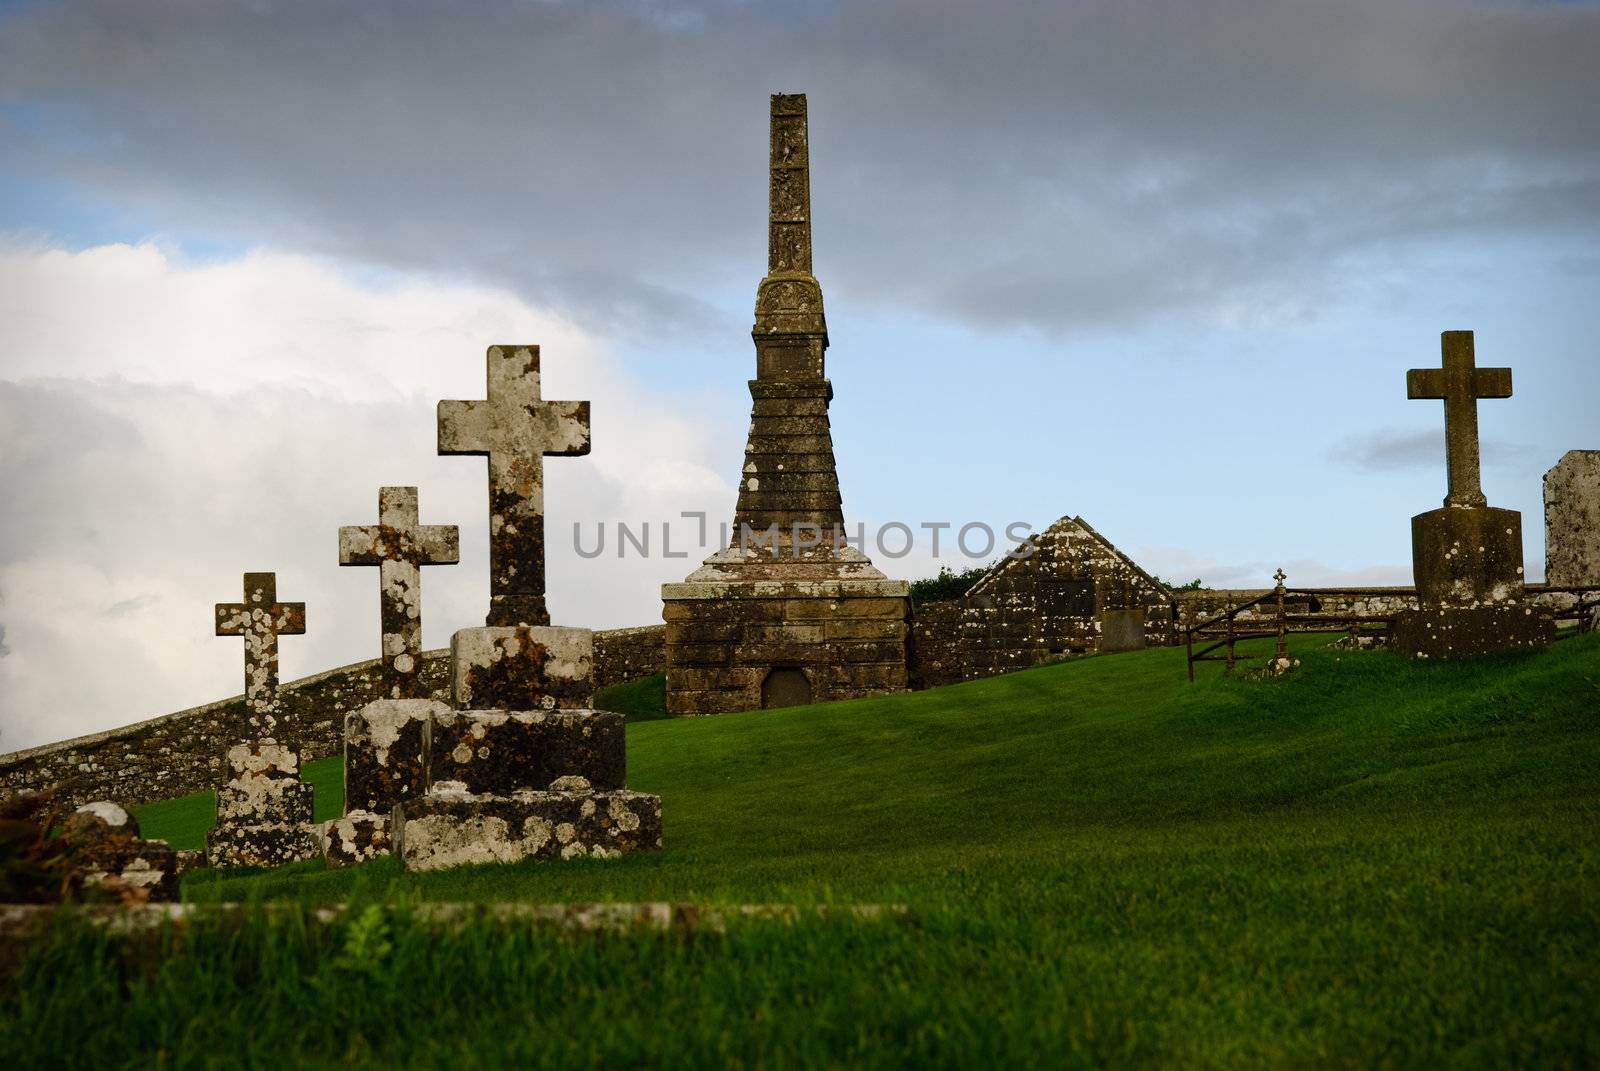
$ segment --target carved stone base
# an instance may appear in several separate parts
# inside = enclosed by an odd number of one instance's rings
[[[320,842],[312,822],[313,812],[313,788],[299,780],[299,757],[291,748],[268,739],[231,747],[226,755],[231,779],[217,790],[217,822],[207,836],[207,860],[212,867],[249,866],[271,867],[321,854]]]
[[[323,853],[317,827],[309,824],[272,823],[250,824],[219,824],[207,834],[207,861],[213,867],[250,866],[273,867],[304,859],[316,858]]]
[[[429,785],[454,781],[466,792],[508,795],[518,791],[545,791],[559,776],[579,775],[599,790],[620,789],[625,785],[626,752],[624,715],[589,710],[512,712],[497,709],[437,713],[432,729]]]
[[[1522,600],[1524,585],[1520,513],[1495,507],[1444,507],[1413,516],[1412,527],[1414,576],[1419,598],[1424,606],[1468,606],[1518,603]]]
[[[527,858],[615,857],[626,852],[659,849],[661,842],[661,798],[625,790],[605,792],[577,791],[522,792],[507,796],[470,794],[437,788],[427,796],[396,809],[395,850],[406,870],[431,870],[476,863],[509,862]],[[574,778],[564,783],[581,789],[581,779]]]
[[[314,808],[313,786],[292,778],[250,778],[231,781],[217,789],[217,817],[219,823],[252,824],[302,824],[312,821]]]
[[[427,699],[377,700],[348,715],[345,722],[345,806],[347,812],[366,811],[387,814],[395,804],[424,795],[428,781],[428,758],[432,719],[441,714],[449,715],[452,709],[445,703]]]
[[[1527,605],[1460,608],[1438,607],[1404,611],[1397,616],[1390,630],[1388,646],[1408,657],[1442,659],[1457,659],[1504,650],[1541,648],[1554,640],[1554,621]]]
[[[593,693],[593,633],[588,629],[520,625],[463,629],[452,636],[452,702],[458,708],[518,710],[578,709],[590,707]]]
[[[391,816],[360,809],[324,823],[320,827],[323,855],[330,868],[351,865],[389,854],[391,847]]]
[[[901,580],[818,580],[741,582],[705,581],[664,585],[668,711],[675,715],[722,713],[859,697],[905,690],[908,684],[911,605],[908,585]]]

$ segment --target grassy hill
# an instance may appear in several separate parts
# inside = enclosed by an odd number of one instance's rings
[[[368,912],[330,931],[261,922],[243,932],[193,936],[155,966],[106,957],[81,933],[38,955],[0,1017],[8,1038],[27,1021],[30,1054],[79,1064],[115,1058],[134,1037],[181,1065],[197,1045],[262,1062],[578,1066],[656,1061],[673,1066],[1133,1065],[1161,1062],[1214,1066],[1488,1064],[1596,1065],[1600,1046],[1600,635],[1565,640],[1550,651],[1442,665],[1324,649],[1322,638],[1297,638],[1301,669],[1281,681],[1223,679],[1215,669],[1187,685],[1180,650],[1091,658],[929,692],[782,711],[629,725],[630,784],[664,796],[666,850],[616,861],[526,864],[407,876],[389,860],[335,873],[307,863],[269,873],[191,875],[184,890],[194,900],[271,898],[305,903],[491,899],[910,904],[913,922],[742,922],[722,936],[598,938],[523,931],[432,934],[411,928],[402,910]],[[143,809],[147,831],[193,842],[208,819],[205,795]],[[322,813],[336,813],[337,763],[311,765]]]

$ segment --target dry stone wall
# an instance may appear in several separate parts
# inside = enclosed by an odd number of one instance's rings
[[[108,799],[129,806],[215,788],[225,779],[225,754],[246,728],[248,715],[243,695],[110,730],[0,756],[0,794],[56,788],[73,805]],[[276,738],[310,761],[342,750],[345,715],[383,696],[384,684],[379,660],[375,659],[315,675],[281,686],[282,722]],[[665,625],[596,633],[596,685],[604,686],[662,671]],[[419,686],[425,698],[449,700],[449,650],[424,651]]]
[[[665,667],[666,625],[660,624],[633,628],[595,632],[593,657],[596,688],[621,683],[663,672]]]

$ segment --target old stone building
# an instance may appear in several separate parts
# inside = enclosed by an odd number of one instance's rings
[[[918,684],[929,686],[1023,669],[1055,656],[1130,650],[1170,644],[1174,635],[1174,601],[1164,586],[1080,517],[1065,517],[1030,539],[1028,555],[1003,558],[961,599],[917,608],[916,653]]]
[[[668,709],[672,714],[702,714],[781,706],[900,690],[908,684],[909,584],[890,580],[843,538],[845,531],[828,414],[833,392],[823,364],[828,339],[820,287],[812,272],[806,101],[804,95],[774,95],[771,101],[769,269],[758,288],[753,332],[758,377],[750,382],[753,410],[730,546],[711,557],[682,583],[663,585]]]

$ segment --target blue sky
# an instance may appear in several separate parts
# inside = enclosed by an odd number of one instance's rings
[[[470,393],[484,346],[524,327],[571,341],[545,357],[553,395],[566,376],[627,421],[597,427],[593,460],[552,462],[551,523],[667,519],[680,507],[729,514],[748,407],[751,305],[763,264],[766,94],[801,90],[810,96],[817,273],[828,301],[834,432],[848,517],[873,522],[1049,521],[1079,513],[1156,573],[1223,584],[1263,584],[1278,563],[1301,583],[1407,580],[1410,518],[1444,496],[1442,407],[1405,399],[1404,370],[1437,364],[1441,330],[1475,330],[1480,363],[1513,367],[1515,397],[1481,405],[1486,491],[1494,504],[1523,511],[1529,575],[1543,573],[1540,475],[1568,449],[1596,447],[1600,187],[1600,15],[1589,5],[1400,2],[902,3],[363,4],[73,3],[0,7],[0,217],[12,303],[0,328],[1,446],[11,448],[0,491],[34,510],[0,551],[0,699],[33,701],[70,663],[38,624],[63,585],[87,585],[69,604],[130,649],[123,693],[83,692],[71,724],[42,716],[9,737],[29,741],[212,699],[237,667],[196,632],[159,674],[147,649],[205,598],[179,565],[204,554],[214,599],[234,598],[228,573],[271,566],[216,549],[212,461],[165,440],[159,416],[192,397],[197,428],[299,392],[329,415],[293,433],[254,428],[228,460],[254,472],[304,450],[324,468],[287,487],[296,510],[259,549],[322,588],[325,627],[286,657],[286,671],[323,669],[376,643],[368,580],[326,566],[328,527],[361,520],[378,482],[417,482],[459,511],[465,541],[481,473],[427,456],[431,400]],[[568,623],[607,626],[652,621],[678,562],[590,564],[552,550],[552,603]],[[148,526],[147,503],[85,490],[100,479],[79,447],[124,427],[171,494],[171,538],[134,554],[117,546],[118,528]],[[481,584],[469,561],[435,580],[429,644],[470,621]],[[385,445],[375,406],[408,405],[403,447]],[[59,402],[61,417],[19,447],[29,419]],[[924,547],[888,572],[913,576],[935,567]],[[68,547],[103,570],[74,582]],[[377,338],[412,355],[397,363],[367,351]],[[268,528],[244,503],[231,524]],[[129,590],[100,599],[107,574]]]

